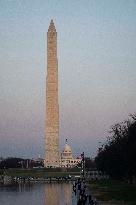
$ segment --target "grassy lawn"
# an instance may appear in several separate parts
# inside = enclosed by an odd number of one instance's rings
[[[13,176],[30,177],[63,177],[71,175],[71,176],[74,175],[79,175],[79,170],[69,169],[64,170],[62,169],[48,169],[42,168],[40,169],[7,169],[3,172],[5,172],[5,175],[11,176],[15,177]],[[0,172],[2,173],[1,170]]]
[[[103,180],[99,181],[91,182],[91,184],[89,186],[91,191],[98,193],[98,199],[103,201],[114,200],[127,202],[127,204],[134,205],[136,205],[136,184],[128,184],[124,182],[113,180]]]

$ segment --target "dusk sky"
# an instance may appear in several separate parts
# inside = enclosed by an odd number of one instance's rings
[[[60,127],[60,148],[62,149],[65,143],[66,137],[72,148],[74,155],[77,155],[84,151],[87,156],[94,157],[97,152],[98,146],[105,141],[111,126],[116,123],[126,120],[130,113],[136,113],[136,0],[51,0],[0,0],[0,156],[7,157],[7,156],[32,157],[44,156],[44,137],[45,117],[46,61],[47,31],[51,19],[53,19],[58,33],[58,58],[59,80]]]

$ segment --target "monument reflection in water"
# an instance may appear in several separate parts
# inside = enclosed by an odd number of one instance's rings
[[[74,204],[72,202],[73,197],[72,199],[72,185],[70,184],[64,183],[57,185],[59,184],[52,183],[54,184],[48,184],[48,186],[45,186],[45,205],[70,205]]]
[[[41,183],[28,183],[24,184],[22,183],[18,185],[4,186],[0,186],[0,204],[7,205],[23,205],[27,204],[38,205],[77,205],[77,199],[75,195],[72,190],[72,184],[70,183],[45,183],[47,184]]]

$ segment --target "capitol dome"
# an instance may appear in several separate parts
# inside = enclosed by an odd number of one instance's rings
[[[67,139],[66,142],[64,149],[62,153],[62,158],[72,159],[73,157],[72,156],[72,152],[71,148],[67,143]]]
[[[73,158],[72,153],[71,147],[67,144],[67,140],[66,138],[66,143],[64,148],[61,154],[61,167],[73,167],[77,166],[77,164],[81,163],[81,159],[76,159],[78,158],[75,159]]]
[[[64,149],[63,153],[72,153],[71,148],[67,143],[64,148]]]

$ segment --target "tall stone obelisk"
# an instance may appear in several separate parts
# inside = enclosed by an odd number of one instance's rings
[[[58,70],[57,49],[57,34],[55,26],[53,20],[51,20],[48,30],[47,35],[47,66],[46,87],[46,120],[45,141],[45,155],[44,166],[47,167],[59,167],[60,163],[59,148],[59,113],[58,92]]]

